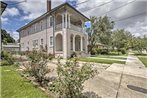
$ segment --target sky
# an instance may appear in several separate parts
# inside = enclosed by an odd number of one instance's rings
[[[115,22],[114,30],[119,29],[124,29],[130,32],[135,36],[141,36],[146,35],[147,37],[147,0],[78,0],[79,5],[75,8],[88,17],[92,16],[96,16],[98,17],[106,15],[113,21]],[[0,0],[6,2],[8,5],[6,9],[3,13],[1,18],[2,28],[6,30],[11,36],[17,40],[19,38],[19,34],[16,30],[25,25],[34,19],[40,16],[46,12],[47,10],[46,5],[46,0]],[[52,8],[53,8],[65,2],[67,0],[52,0]],[[85,3],[80,3],[83,2]]]

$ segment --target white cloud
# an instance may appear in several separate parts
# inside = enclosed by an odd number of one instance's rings
[[[21,18],[25,20],[30,20],[34,19],[39,16],[46,12],[46,0],[27,0],[27,2],[21,3],[17,6],[26,14],[26,15]]]
[[[3,14],[3,16],[9,16],[7,15],[12,16],[16,16],[20,14],[18,9],[13,7],[14,8],[6,8],[6,9]]]
[[[126,30],[130,31],[130,32],[136,36],[142,36],[147,35],[147,25],[144,24],[146,23],[140,22],[139,21],[137,22],[132,26],[127,27]]]
[[[1,17],[1,20],[2,24],[6,24],[8,22],[8,18],[4,17]]]

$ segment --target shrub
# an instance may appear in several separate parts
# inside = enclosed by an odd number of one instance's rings
[[[95,55],[97,52],[95,48],[94,47],[91,51],[91,55]]]
[[[6,65],[10,65],[14,64],[14,60],[10,52],[4,51],[2,51],[1,54],[2,63],[1,64],[2,66]]]
[[[75,52],[74,51],[71,55],[71,58],[77,57],[77,53]]]
[[[36,82],[38,82],[40,86],[44,87],[47,86],[48,81],[45,76],[46,74],[50,72],[50,71],[47,66],[47,61],[41,61],[38,63],[31,63],[30,66],[27,71],[31,77],[32,76],[35,77]]]
[[[51,60],[56,57],[55,56],[54,54],[49,54],[48,57],[49,60]]]
[[[123,54],[126,54],[126,50],[123,48],[121,50],[120,48],[120,52]]]
[[[41,57],[40,53],[35,50],[34,50],[28,54],[29,59],[30,57],[31,62],[37,63],[37,62],[41,61]]]
[[[44,87],[47,86],[48,80],[45,76],[46,74],[50,72],[50,71],[47,66],[47,64],[49,57],[51,58],[54,56],[50,55],[50,56],[47,54],[43,52],[39,52],[34,50],[28,54],[29,57],[31,61],[29,64],[29,66],[26,66],[24,63],[24,66],[26,70],[24,72],[30,76],[33,77],[35,77],[36,82],[38,82],[40,86]]]
[[[107,55],[109,52],[109,50],[107,49],[102,49],[101,52],[101,54],[103,54]]]
[[[102,49],[97,48],[96,51],[97,54],[101,54],[102,50]]]
[[[51,84],[49,86],[49,90],[55,92],[59,94],[59,98],[83,98],[81,97],[82,95],[83,85],[82,85],[85,81],[94,76],[96,71],[92,69],[92,67],[91,66],[86,64],[81,67],[80,66],[77,62],[76,59],[73,61],[67,61],[66,64],[61,64],[59,59],[58,61],[58,63],[57,72],[58,76],[56,80]]]

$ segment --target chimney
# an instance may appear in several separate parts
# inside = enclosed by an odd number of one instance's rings
[[[47,0],[47,11],[51,11],[51,0]]]

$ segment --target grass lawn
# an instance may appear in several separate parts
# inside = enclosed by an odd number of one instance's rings
[[[101,63],[112,64],[114,63],[125,64],[125,61],[109,60],[99,59],[90,58],[81,58],[77,59],[80,61],[89,62]]]
[[[127,55],[126,58],[123,54],[121,58],[121,54],[120,56],[118,55],[119,56],[107,55],[99,55],[95,57],[100,58],[106,58],[117,59],[126,60],[127,59]]]
[[[147,67],[147,58],[145,57],[138,57],[146,67]]]
[[[38,88],[33,86],[34,85],[28,82],[20,76],[18,72],[17,72],[15,67],[13,66],[0,66],[0,69],[2,73],[0,79],[1,77],[1,91],[2,95],[1,93],[2,98],[48,98],[50,97],[46,97],[48,96]]]

